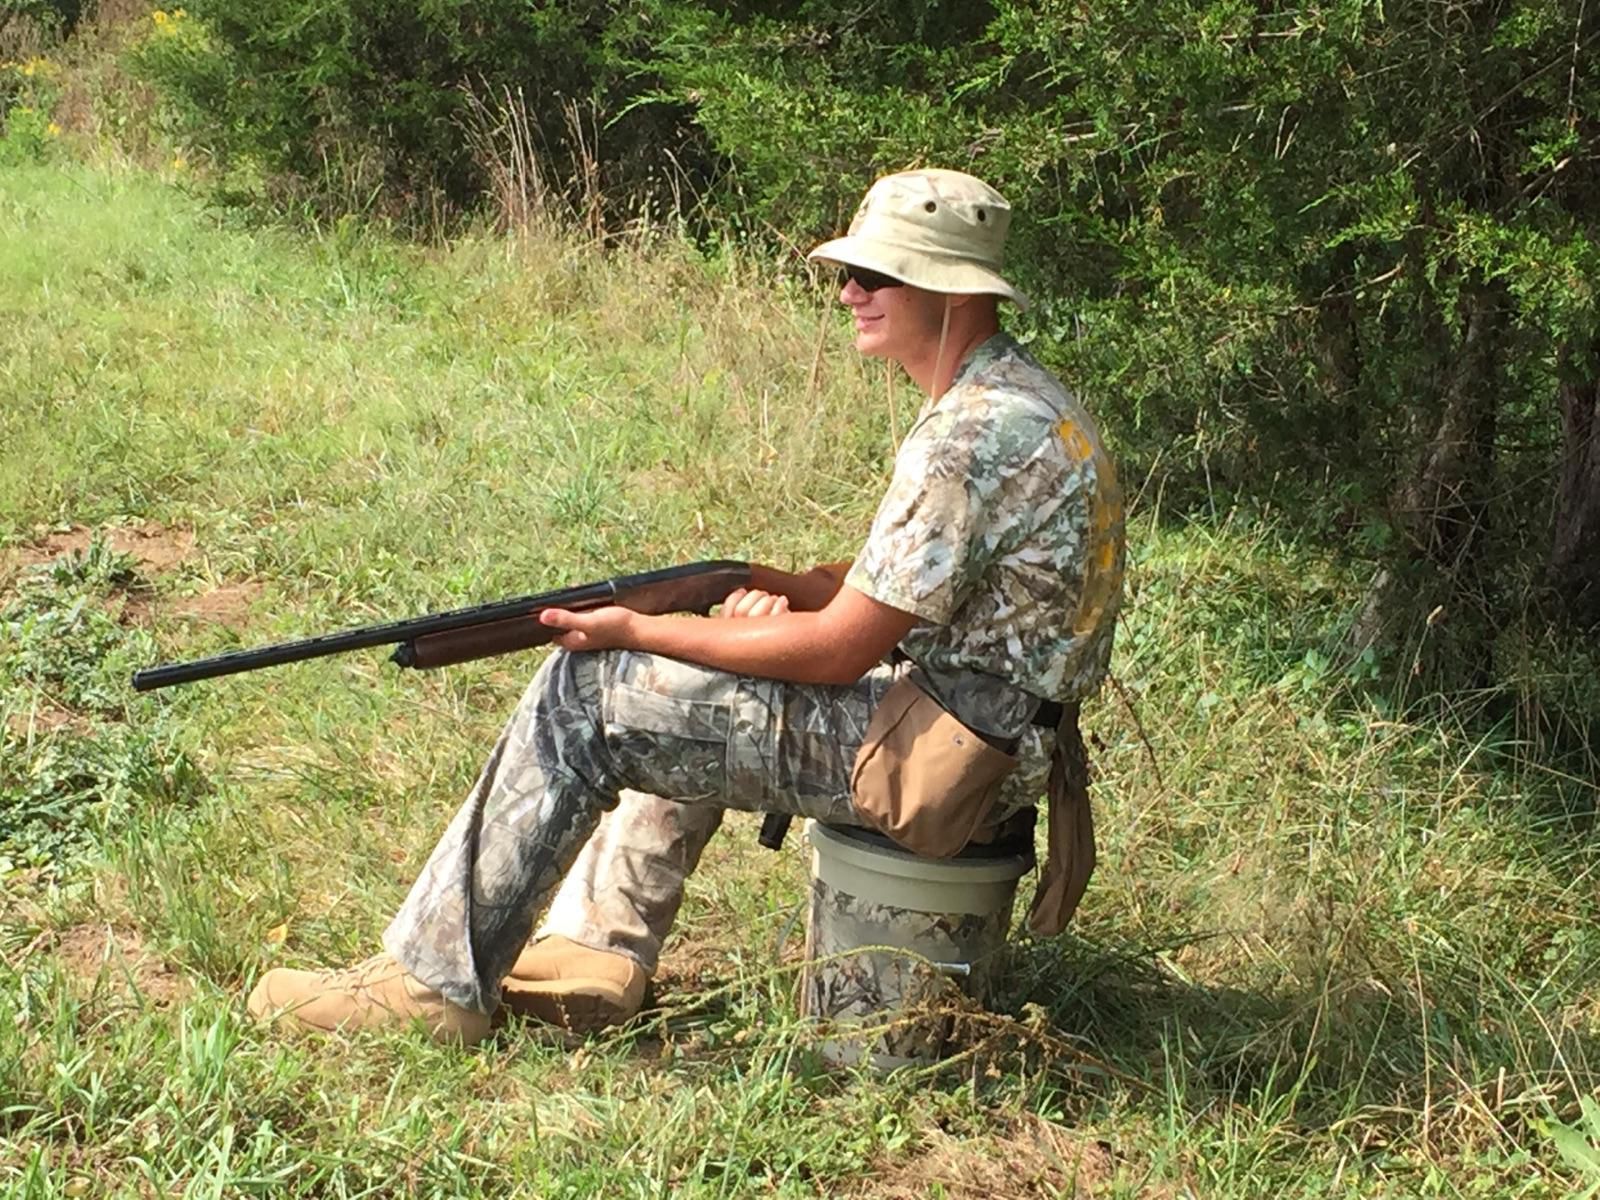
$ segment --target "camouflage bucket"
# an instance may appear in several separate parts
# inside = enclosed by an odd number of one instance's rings
[[[988,1002],[1001,971],[1018,880],[1032,865],[1023,855],[933,860],[906,853],[875,834],[808,821],[807,835],[812,847],[812,878],[801,1001],[802,1011],[823,1024],[822,1056],[833,1065],[850,1066],[865,1060],[877,1071],[933,1062],[943,1055],[950,1040],[950,1019],[934,1012],[953,987],[979,1003]]]

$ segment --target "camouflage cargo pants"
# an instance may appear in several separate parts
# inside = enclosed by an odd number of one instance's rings
[[[624,790],[616,807],[606,812],[563,880],[535,937],[558,935],[595,949],[627,955],[652,975],[658,966],[661,949],[681,906],[688,876],[694,871],[706,846],[722,823],[724,808],[715,805],[689,804],[640,791]],[[1019,737],[1020,768],[1002,786],[1002,813],[1036,805],[1044,791],[1053,736],[1031,728]],[[883,667],[871,687],[871,704],[906,668]],[[841,746],[840,767],[847,776],[860,740],[859,733],[849,733]],[[862,730],[860,713],[852,716],[851,730]]]
[[[498,1005],[500,982],[522,949],[537,916],[625,789],[655,797],[619,815],[557,906],[554,920],[573,923],[580,941],[628,951],[650,966],[681,899],[682,883],[726,808],[781,812],[837,823],[856,823],[849,787],[850,770],[874,706],[905,667],[882,666],[848,687],[802,685],[737,676],[654,655],[628,651],[573,654],[557,651],[541,667],[503,731],[468,799],[454,817],[384,936],[384,945],[411,973],[465,1007],[488,1014]],[[614,884],[619,892],[591,910],[588,900]]]

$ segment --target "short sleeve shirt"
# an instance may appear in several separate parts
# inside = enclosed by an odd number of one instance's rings
[[[933,694],[961,719],[984,732],[1017,735],[1043,699],[1076,700],[1094,691],[1107,671],[1125,564],[1123,510],[1115,473],[1092,418],[1063,386],[1013,339],[999,333],[972,351],[946,392],[925,406],[897,455],[892,482],[877,511],[867,540],[846,577],[850,587],[921,619],[899,646],[921,668]]]

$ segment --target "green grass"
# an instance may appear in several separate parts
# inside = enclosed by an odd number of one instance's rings
[[[803,857],[756,850],[751,819],[732,819],[698,873],[660,980],[664,1012],[633,1029],[583,1044],[525,1026],[465,1054],[400,1036],[284,1041],[248,1024],[241,997],[262,969],[364,957],[472,776],[532,667],[525,657],[413,675],[361,654],[140,697],[113,691],[129,662],[197,654],[705,556],[754,557],[788,566],[852,553],[892,458],[891,399],[879,368],[857,363],[811,293],[774,286],[735,256],[708,262],[664,238],[602,253],[565,237],[402,246],[348,224],[316,236],[248,226],[143,173],[43,165],[0,174],[0,603],[2,839],[17,847],[0,902],[0,1191],[17,1195],[632,1195],[1556,1196],[1585,1185],[1579,1101],[1599,1083],[1600,960],[1590,779],[1557,769],[1506,728],[1465,721],[1465,703],[1399,710],[1362,688],[1369,670],[1337,650],[1365,581],[1360,565],[1330,560],[1269,516],[1189,523],[1145,507],[1134,519],[1130,602],[1111,689],[1091,708],[1102,863],[1070,935],[1047,943],[1017,939],[1016,969],[978,1048],[949,1066],[887,1080],[824,1071],[774,944],[804,890]],[[48,576],[21,556],[69,526],[98,530],[104,545]],[[916,402],[902,383],[892,413],[903,428]],[[70,837],[49,820],[50,802],[73,809]],[[95,746],[100,774],[71,774]],[[76,791],[33,768],[49,758]],[[79,632],[58,632],[79,599]],[[182,550],[157,564],[140,546]]]

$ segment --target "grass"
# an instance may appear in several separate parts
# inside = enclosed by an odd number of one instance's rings
[[[973,1051],[944,1067],[884,1080],[825,1071],[794,1001],[793,959],[772,948],[806,886],[802,854],[758,851],[752,819],[735,818],[705,856],[661,974],[662,1012],[626,1031],[583,1043],[522,1026],[467,1054],[396,1036],[284,1041],[248,1024],[240,997],[264,968],[364,957],[466,786],[532,666],[523,658],[403,675],[362,654],[135,698],[113,686],[131,661],[183,657],[701,557],[755,557],[784,566],[849,556],[863,532],[912,402],[848,352],[812,293],[768,284],[736,256],[706,261],[664,238],[602,253],[561,235],[402,246],[348,224],[309,235],[243,225],[174,185],[139,171],[41,165],[0,174],[0,574],[5,762],[79,762],[97,745],[110,765],[75,792],[26,766],[0,770],[0,835],[16,844],[0,905],[0,1191],[15,1196],[167,1195],[1557,1196],[1590,1183],[1600,986],[1592,782],[1540,760],[1508,729],[1465,722],[1458,707],[1395,709],[1337,649],[1365,579],[1269,514],[1190,522],[1147,506],[1134,519],[1130,601],[1111,687],[1087,715],[1096,750],[1101,865],[1070,935],[1045,943],[1018,937],[1013,977]],[[81,600],[82,639],[53,633]]]

